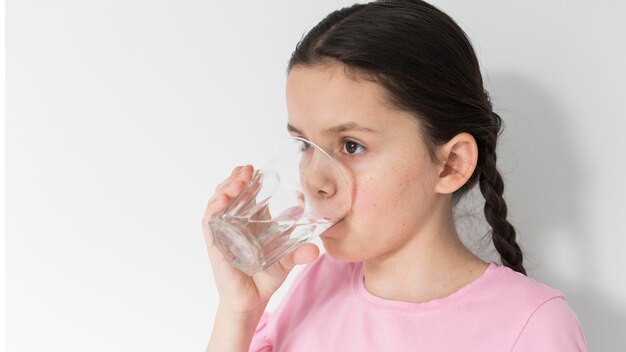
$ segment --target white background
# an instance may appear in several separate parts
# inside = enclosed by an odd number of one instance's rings
[[[354,3],[350,1],[54,1],[7,1],[6,12],[6,331],[7,351],[202,351],[209,338],[218,298],[202,236],[200,219],[212,191],[236,165],[259,162],[277,139],[286,136],[285,75],[287,60],[301,36],[332,10]],[[580,318],[592,351],[626,351],[623,333],[626,329],[625,220],[626,84],[626,2],[616,1],[492,1],[432,1],[456,20],[469,35],[480,58],[487,87],[505,124],[498,155],[511,222],[516,226],[531,276],[563,291]],[[486,229],[480,195],[466,200],[461,210],[471,213],[458,223],[471,247]],[[297,268],[269,303],[273,310],[302,267]],[[489,248],[476,249],[489,258]]]

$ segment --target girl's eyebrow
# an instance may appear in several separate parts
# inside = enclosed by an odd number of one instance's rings
[[[327,129],[322,133],[325,135],[332,135],[341,133],[347,131],[358,131],[370,133],[374,133],[379,132],[373,129],[367,127],[361,126],[354,122],[350,122],[342,124]],[[304,135],[304,133],[297,128],[288,123],[287,126],[287,130],[290,132],[295,132]]]

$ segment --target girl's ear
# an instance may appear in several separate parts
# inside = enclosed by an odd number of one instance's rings
[[[478,156],[478,149],[477,144],[473,136],[468,133],[464,132],[457,135],[439,149],[439,160],[443,161],[443,165],[439,167],[435,190],[437,193],[446,194],[452,193],[463,186],[472,175],[476,167]]]

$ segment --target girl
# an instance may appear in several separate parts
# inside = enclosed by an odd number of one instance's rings
[[[214,245],[207,221],[239,193],[252,176],[252,165],[236,167],[231,176],[218,186],[205,211],[202,224],[220,299],[207,351],[586,351],[586,343],[578,319],[561,292],[526,277],[515,229],[506,219],[507,207],[503,197],[503,181],[496,167],[496,143],[503,122],[493,109],[484,87],[475,53],[465,33],[450,17],[424,1],[392,0],[353,5],[329,14],[299,42],[288,64],[286,92],[289,132],[330,149],[350,173],[353,184],[352,212],[320,237],[327,252],[319,257],[319,249],[312,243],[304,244],[265,271],[249,277],[230,266]],[[460,240],[452,217],[454,205],[477,183],[485,199],[484,214],[492,228],[491,237],[503,264],[483,261],[466,248]],[[269,300],[296,264],[306,264],[275,312],[264,312]],[[319,197],[333,197],[332,184],[319,184]]]

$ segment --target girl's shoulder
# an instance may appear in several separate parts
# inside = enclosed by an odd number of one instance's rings
[[[540,350],[551,351],[561,350],[574,351],[586,351],[586,343],[584,333],[577,315],[569,304],[564,293],[560,290],[522,274],[502,265],[491,263],[492,272],[490,277],[484,280],[483,287],[468,298],[468,304],[478,307],[489,307],[483,309],[497,319],[491,319],[498,324],[504,324],[508,322],[518,322],[510,325],[517,327],[512,330],[515,334],[514,351]]]
[[[515,271],[508,267],[491,262],[489,267],[492,271],[491,278],[486,279],[482,293],[484,296],[492,301],[500,301],[504,304],[514,303],[519,306],[524,305],[531,307],[535,307],[549,300],[557,298],[565,299],[564,293],[560,290]]]
[[[503,266],[498,266],[498,273],[490,285],[489,294],[492,302],[497,302],[496,308],[503,312],[506,317],[517,315],[522,324],[515,341],[513,351],[543,350],[548,351],[566,350],[571,351],[586,351],[586,338],[577,315],[570,305],[564,293],[555,288]]]

